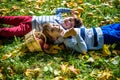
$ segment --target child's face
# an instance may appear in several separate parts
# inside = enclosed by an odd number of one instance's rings
[[[63,29],[61,29],[59,25],[55,24],[52,24],[51,26],[51,30],[49,31],[49,35],[55,40],[57,40],[63,33]]]
[[[63,22],[63,27],[67,29],[71,28],[75,26],[75,18],[73,17],[68,17],[64,19]]]

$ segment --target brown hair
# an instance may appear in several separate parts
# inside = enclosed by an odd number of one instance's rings
[[[83,23],[82,22],[79,18],[75,18],[75,24],[74,28],[80,28],[81,27]]]
[[[52,39],[52,36],[49,35],[49,31],[51,30],[51,26],[50,23],[44,23],[42,27],[43,27],[43,31],[42,31],[45,36],[46,36],[47,42],[45,43],[52,44],[54,43],[53,37]]]

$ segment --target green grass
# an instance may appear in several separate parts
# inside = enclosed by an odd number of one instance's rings
[[[111,46],[111,55],[105,56],[103,56],[102,49],[97,51],[90,51],[86,54],[85,55],[74,52],[75,53],[69,52],[61,51],[57,54],[53,55],[47,54],[42,53],[44,52],[33,52],[35,53],[27,52],[22,51],[24,50],[20,50],[21,48],[20,44],[24,43],[23,42],[23,38],[15,37],[11,39],[1,39],[3,43],[0,43],[0,79],[3,80],[119,80],[120,78],[120,55],[116,54],[120,52],[118,52],[114,49],[114,45]],[[46,2],[36,2],[41,0],[0,0],[0,15],[39,15],[50,15],[54,14],[54,10],[58,7],[68,7],[72,9],[75,8],[81,7],[85,10],[81,13],[81,16],[80,16],[83,20],[85,26],[90,27],[95,27],[103,25],[118,22],[120,22],[120,2],[117,1],[119,0],[114,0],[113,5],[111,6],[102,3],[103,0],[84,0],[82,4],[79,3],[80,0],[65,0],[66,2],[62,0],[42,0]],[[6,59],[2,59],[6,54],[10,54],[13,55]],[[71,70],[67,70],[70,66],[74,66],[74,70],[72,71]],[[93,15],[88,17],[88,13],[93,13]],[[30,72],[27,76],[24,72]],[[102,25],[100,21],[105,21]],[[107,4],[109,0],[105,0]],[[63,64],[66,68],[62,68]],[[76,70],[80,71],[79,72],[75,71]],[[70,2],[72,3],[70,6]],[[76,6],[74,5],[77,4]],[[78,73],[73,73],[76,72]]]

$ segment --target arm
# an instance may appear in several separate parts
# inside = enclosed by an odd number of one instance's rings
[[[82,38],[83,37],[79,37],[79,35],[77,35],[75,36],[77,43],[76,49],[79,50],[81,50],[82,53],[86,53],[87,51],[87,46],[85,42]]]
[[[69,30],[64,34],[64,38],[66,38],[64,42],[66,46],[78,52],[83,52],[81,53],[87,52],[87,47],[85,42],[82,37],[78,35],[76,31],[75,32],[74,28],[73,28]],[[70,39],[66,37],[69,37],[70,36],[74,36]]]
[[[77,35],[73,38],[69,39],[65,39],[64,43],[66,47],[67,47],[81,53],[83,53],[87,52],[87,47],[84,41],[81,37],[78,36],[80,35]]]
[[[66,13],[71,12],[71,9],[67,8],[57,8],[56,11],[56,15],[60,13]]]

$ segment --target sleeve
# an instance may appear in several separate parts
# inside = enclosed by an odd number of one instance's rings
[[[59,37],[54,43],[55,44],[60,44],[64,42],[64,38],[63,37]]]
[[[67,47],[81,53],[83,52],[87,52],[87,47],[85,41],[81,38],[83,37],[79,37],[79,35],[77,35],[73,38],[64,40],[64,43],[66,46]]]
[[[56,15],[60,13],[67,13],[71,11],[71,9],[67,8],[57,8],[56,11]]]
[[[80,49],[81,51],[82,52],[87,52],[87,46],[85,42],[82,37],[79,37],[79,35],[76,35],[75,37],[77,42],[78,47],[77,45],[79,51]]]

